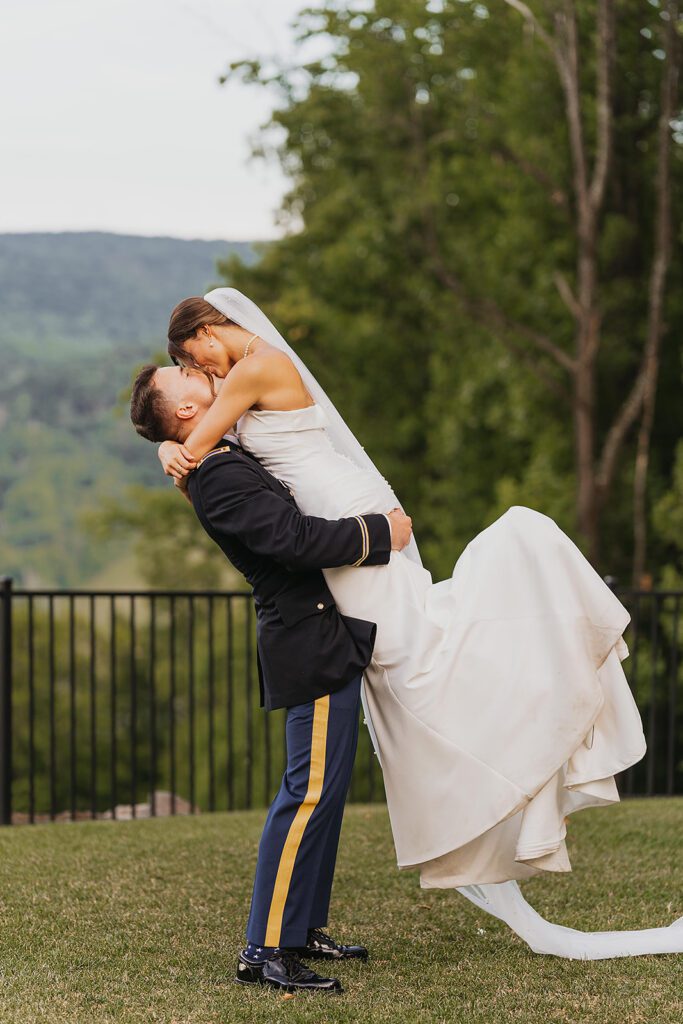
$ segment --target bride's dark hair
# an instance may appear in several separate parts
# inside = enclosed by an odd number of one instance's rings
[[[219,311],[202,297],[194,296],[183,300],[173,309],[169,323],[168,332],[168,354],[175,364],[189,365],[196,369],[201,370],[192,357],[184,348],[185,342],[195,337],[198,330],[205,325],[233,324],[233,322]]]

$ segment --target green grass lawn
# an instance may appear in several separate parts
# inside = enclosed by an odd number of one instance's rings
[[[597,1022],[603,1024],[683,1022],[683,955],[583,963],[536,956],[502,924],[482,914],[454,891],[420,891],[415,873],[397,872],[385,808],[354,806],[348,809],[342,838],[330,930],[342,940],[366,942],[372,954],[367,965],[350,963],[337,968],[346,990],[344,996],[283,996],[273,991],[245,989],[233,983],[236,954],[242,941],[263,811],[135,822],[14,827],[0,833],[0,1020],[2,1024],[127,1022],[214,1024],[221,1022],[494,1022]],[[683,799],[634,800],[611,809],[584,811],[571,821],[569,838],[574,874],[533,880],[525,885],[526,896],[542,914],[570,926],[599,929],[664,925],[683,914]]]

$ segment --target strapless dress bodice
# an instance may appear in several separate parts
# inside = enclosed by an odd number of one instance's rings
[[[325,429],[328,420],[320,404],[315,403],[307,407],[291,410],[248,410],[239,421],[238,431],[241,435],[244,431],[251,435],[262,434],[269,435],[271,434]]]
[[[238,435],[242,446],[258,458],[268,471],[288,486],[294,495],[301,510],[306,514],[333,519],[370,512],[386,512],[399,504],[388,483],[378,475],[357,465],[335,449],[327,431],[327,418],[324,410],[318,403],[307,407],[290,411],[250,410],[238,421]]]

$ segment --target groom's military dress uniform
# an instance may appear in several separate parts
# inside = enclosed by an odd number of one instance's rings
[[[310,929],[325,928],[343,811],[357,745],[361,675],[372,657],[376,624],[342,615],[337,608],[320,569],[348,565],[377,565],[389,563],[392,536],[386,515],[372,514],[333,521],[301,515],[290,491],[237,445],[222,443],[202,460],[188,482],[194,509],[207,532],[252,586],[257,615],[257,642],[261,704],[268,710],[286,707],[287,766],[278,793],[268,814],[260,845],[246,938],[255,945],[288,948],[305,947]]]

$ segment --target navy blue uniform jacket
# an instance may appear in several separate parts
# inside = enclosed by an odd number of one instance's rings
[[[189,491],[197,516],[207,532],[252,587],[257,616],[257,639],[261,704],[269,710],[304,703],[340,689],[364,670],[371,659],[377,625],[339,613],[320,569],[348,565],[380,565],[388,563],[391,551],[390,527],[384,514],[371,514],[333,521],[302,515],[288,489],[251,456],[236,445],[223,443],[207,455],[189,477]]]

